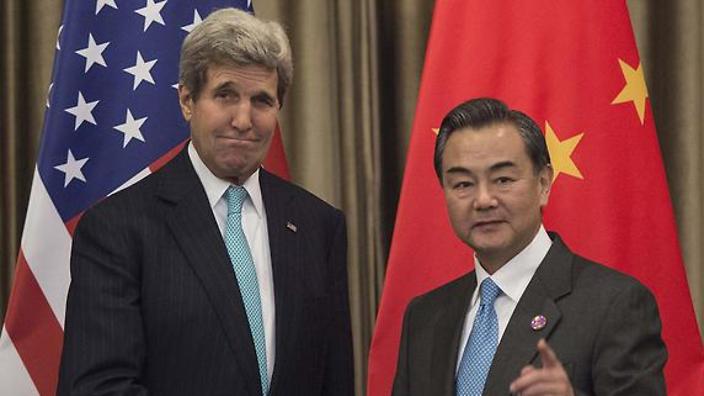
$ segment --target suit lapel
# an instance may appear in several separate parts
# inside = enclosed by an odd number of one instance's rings
[[[300,256],[298,244],[304,230],[294,231],[287,227],[289,221],[292,225],[301,224],[297,220],[297,211],[290,186],[265,170],[260,168],[260,184],[266,214],[274,287],[276,313],[275,324],[276,338],[275,342],[276,350],[275,362],[270,389],[270,394],[276,394],[276,389],[280,373],[289,370],[297,371],[296,367],[287,367],[288,357],[294,344],[291,340],[296,340],[294,332],[299,326],[297,325],[301,296],[297,291],[293,272],[297,266],[296,262]],[[284,392],[294,392],[289,389]]]
[[[200,280],[223,327],[239,368],[252,395],[261,394],[256,354],[253,344],[244,307],[231,263],[227,255],[224,243],[216,223],[206,195],[188,157],[186,148],[164,169],[163,182],[157,194],[167,205],[167,213],[166,220],[174,236],[196,275]]]
[[[527,287],[516,307],[499,344],[487,378],[484,394],[489,395],[509,394],[509,384],[516,378],[524,366],[533,362],[537,355],[536,345],[540,338],[544,338],[549,341],[549,336],[559,323],[562,315],[556,303],[558,299],[571,291],[572,255],[562,243],[560,239],[555,234],[552,246]],[[544,328],[534,331],[530,322],[538,315],[542,315],[548,320]]]
[[[437,322],[431,325],[435,330],[432,338],[433,342],[431,353],[431,389],[439,395],[453,396],[455,392],[455,373],[460,344],[463,325],[473,292],[476,287],[476,275],[473,271],[462,277],[458,283],[458,293],[454,293],[442,306],[442,311],[437,317]]]

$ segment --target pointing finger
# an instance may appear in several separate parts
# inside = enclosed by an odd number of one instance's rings
[[[556,367],[561,366],[561,364],[555,353],[552,349],[547,343],[544,339],[540,339],[537,345],[537,348],[541,358],[544,368]]]
[[[524,366],[520,373],[521,376],[525,375],[532,371],[536,370],[536,368],[535,367],[531,365],[526,365],[528,366]]]

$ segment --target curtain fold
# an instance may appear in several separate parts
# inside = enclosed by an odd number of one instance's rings
[[[294,81],[281,116],[284,143],[291,166],[293,180],[345,211],[347,219],[349,288],[355,355],[356,388],[361,392],[365,383],[367,354],[382,284],[385,257],[380,220],[382,185],[379,97],[379,83],[377,11],[374,1],[368,0],[355,2],[341,1],[261,2],[255,4],[257,15],[283,22],[291,38],[295,64]]]
[[[678,225],[680,243],[688,277],[688,281],[700,327],[700,331],[704,332],[704,232],[704,139],[701,132],[704,121],[704,30],[700,22],[704,19],[704,5],[699,1],[660,2],[653,0],[629,0],[628,4],[644,69],[661,149],[667,173],[670,192]]]
[[[63,6],[63,2],[47,2],[12,0],[4,0],[0,6],[0,93],[0,184],[0,299],[0,318],[4,316],[28,200],[39,144],[48,87],[52,66],[57,34]]]
[[[347,213],[350,299],[353,327],[357,394],[364,394],[367,354],[383,282],[385,268],[424,59],[425,46],[432,16],[433,1],[362,0],[358,1],[332,0],[289,1],[285,0],[253,0],[257,15],[282,22],[291,39],[295,69],[293,82],[281,115],[283,138],[293,180]],[[628,0],[646,78],[671,192],[688,279],[700,325],[704,329],[704,185],[704,139],[700,130],[704,125],[704,44],[704,5],[698,0],[667,2],[651,0]],[[2,185],[0,193],[0,316],[4,315],[30,190],[63,2],[5,0],[0,7],[0,73],[2,92],[0,99],[0,174]]]

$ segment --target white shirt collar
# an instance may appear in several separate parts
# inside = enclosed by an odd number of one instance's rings
[[[475,254],[474,259],[477,284],[479,286],[484,279],[490,277],[508,298],[517,303],[552,244],[552,241],[544,228],[542,223],[534,239],[520,252],[493,274],[489,275],[485,269],[481,266]],[[479,287],[476,287],[472,300],[472,306],[477,302]]]
[[[229,181],[216,177],[205,164],[191,142],[188,142],[188,154],[195,170],[205,190],[211,209],[214,208],[220,199],[224,199],[224,193],[231,184]],[[262,217],[264,207],[259,178],[259,168],[241,185],[247,190],[250,199],[246,201],[252,204],[258,217]]]

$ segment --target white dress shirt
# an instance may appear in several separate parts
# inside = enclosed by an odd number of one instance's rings
[[[489,275],[479,262],[475,254],[475,272],[477,279],[477,285],[472,296],[469,310],[465,318],[456,366],[456,373],[459,368],[466,344],[472,329],[474,320],[479,306],[479,287],[484,279],[490,277],[501,290],[502,292],[497,298],[494,303],[498,321],[498,343],[501,339],[516,306],[540,264],[553,243],[542,225],[531,243],[493,274]]]
[[[262,197],[259,178],[259,170],[257,170],[241,185],[248,191],[248,198],[244,201],[242,209],[242,227],[250,248],[258,280],[266,345],[267,371],[269,382],[271,382],[275,355],[275,306],[271,260],[266,213]],[[227,205],[225,193],[231,183],[215,176],[203,162],[191,142],[189,142],[188,153],[195,170],[204,188],[221,234],[224,239],[227,215]]]

